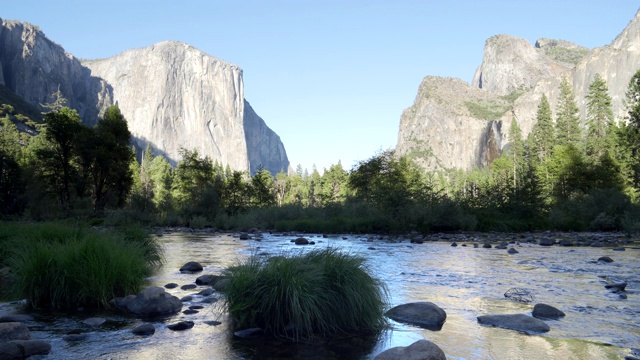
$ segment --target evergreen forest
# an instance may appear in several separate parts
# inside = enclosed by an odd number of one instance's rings
[[[415,165],[410,158],[397,156],[392,150],[382,151],[346,170],[339,162],[321,173],[315,168],[309,171],[299,166],[289,175],[285,169],[274,176],[263,168],[253,175],[226,167],[190,149],[182,149],[182,160],[175,166],[148,147],[137,157],[125,119],[116,105],[111,107],[94,127],[85,126],[76,111],[65,106],[65,101],[58,92],[41,118],[21,110],[14,104],[0,105],[0,215],[5,219],[43,220],[72,219],[96,225],[119,225],[132,224],[244,230],[251,228],[280,231],[383,233],[414,231],[530,231],[537,230],[637,232],[640,228],[640,70],[630,80],[626,97],[626,117],[615,119],[606,81],[598,74],[589,87],[585,120],[581,118],[571,86],[565,78],[560,87],[556,108],[552,109],[546,96],[541,96],[532,132],[525,139],[515,119],[510,125],[508,148],[489,166],[468,172],[454,169],[427,172]]]

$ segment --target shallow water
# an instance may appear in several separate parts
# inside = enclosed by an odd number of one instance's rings
[[[197,315],[180,314],[164,319],[153,320],[157,333],[148,337],[134,336],[130,330],[144,321],[115,313],[80,313],[76,316],[60,316],[35,313],[36,321],[29,324],[33,338],[43,338],[52,342],[52,352],[46,359],[98,358],[102,359],[251,359],[300,358],[370,359],[383,350],[396,346],[405,346],[425,337],[441,347],[449,359],[620,359],[640,346],[640,250],[629,248],[622,253],[605,248],[575,247],[544,247],[534,244],[513,245],[521,253],[510,256],[505,250],[474,248],[470,245],[454,247],[445,242],[428,242],[421,244],[368,239],[364,237],[314,237],[315,246],[295,246],[290,241],[292,237],[265,234],[262,241],[241,241],[229,235],[172,233],[163,235],[160,239],[165,248],[166,263],[150,281],[152,285],[162,286],[167,283],[190,284],[201,274],[181,274],[178,269],[187,261],[199,261],[205,268],[203,273],[219,274],[222,269],[255,253],[263,255],[305,251],[320,247],[330,246],[365,257],[373,275],[383,279],[389,288],[391,306],[416,301],[431,301],[447,311],[447,319],[441,331],[432,331],[390,321],[390,328],[377,338],[355,337],[329,342],[318,342],[293,345],[278,341],[251,341],[234,339],[226,317],[220,306],[201,303],[204,307]],[[530,313],[534,305],[507,300],[502,294],[514,287],[528,289],[536,301],[553,305],[568,314],[563,320],[547,321],[552,331],[542,335],[528,335],[509,330],[480,326],[475,318],[480,315],[506,313]],[[628,300],[621,299],[604,288],[604,283],[626,281]],[[175,332],[164,326],[180,320],[195,321],[193,329]],[[83,319],[98,315],[109,320],[98,328],[81,323]],[[86,333],[87,339],[74,343],[61,340],[69,332]],[[192,290],[171,289],[167,291],[179,297],[195,294],[203,287]],[[17,305],[0,304],[0,313],[13,311]],[[597,259],[604,254],[614,259],[614,263],[597,263]],[[201,302],[205,298],[196,295],[183,309]],[[223,323],[215,326],[203,323],[212,319]]]

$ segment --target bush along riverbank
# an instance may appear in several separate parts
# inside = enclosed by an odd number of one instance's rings
[[[4,290],[2,296],[6,299],[26,299],[27,306],[34,308],[72,310],[79,308],[109,307],[109,302],[112,298],[138,292],[143,287],[145,280],[162,261],[162,250],[159,244],[142,229],[133,227],[109,230],[103,229],[93,229],[83,225],[62,223],[32,223],[4,222],[0,225],[0,269],[6,269],[7,275],[2,278]]]

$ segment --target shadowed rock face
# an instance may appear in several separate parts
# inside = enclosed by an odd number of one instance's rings
[[[3,21],[0,30],[0,82],[33,105],[51,102],[50,95],[59,88],[63,96],[69,100],[69,106],[77,110],[84,122],[91,126],[95,124],[109,105],[117,104],[127,120],[136,145],[140,150],[150,144],[156,153],[165,155],[175,165],[181,158],[180,149],[197,150],[200,155],[229,166],[234,170],[256,170],[260,165],[275,174],[282,169],[288,172],[289,164],[285,149],[280,139],[253,110],[244,99],[242,69],[207,54],[189,45],[175,41],[161,42],[145,48],[129,50],[107,59],[80,61],[51,41],[35,26],[12,21]]]
[[[496,35],[486,41],[482,63],[477,70],[471,84],[458,79],[444,79],[428,76],[424,78],[413,105],[404,111],[401,117],[396,153],[414,158],[419,165],[431,170],[447,168],[469,169],[489,164],[510,145],[507,137],[512,119],[516,120],[525,138],[532,130],[541,96],[545,93],[553,110],[556,105],[561,79],[566,76],[572,84],[576,102],[580,109],[583,122],[586,115],[586,96],[589,86],[598,72],[607,82],[617,120],[623,120],[625,111],[623,102],[630,78],[640,67],[640,11],[623,31],[610,45],[590,50],[567,41],[548,39],[539,39],[534,46],[526,40],[507,35]],[[483,94],[476,93],[480,89]]]

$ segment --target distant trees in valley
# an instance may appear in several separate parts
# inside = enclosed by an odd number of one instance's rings
[[[261,227],[270,229],[327,232],[366,232],[468,230],[518,231],[550,228],[566,230],[613,230],[638,231],[640,221],[640,71],[631,78],[626,96],[627,114],[625,119],[615,119],[606,83],[600,75],[596,75],[586,96],[586,117],[582,120],[569,82],[565,78],[561,83],[557,105],[553,110],[545,94],[540,100],[534,127],[526,139],[515,119],[510,123],[508,149],[489,166],[467,172],[454,169],[426,172],[406,157],[399,156],[389,149],[357,163],[352,169],[344,169],[340,162],[321,172],[314,168],[310,172],[299,165],[293,173],[280,172],[274,175],[262,168],[255,174],[234,170],[190,149],[182,149],[180,162],[173,168],[167,159],[147,146],[138,162],[132,149],[126,120],[116,106],[111,106],[93,129],[83,125],[77,113],[62,103],[52,106],[41,124],[28,123],[38,133],[32,137],[18,130],[14,109],[9,105],[0,106],[0,212],[3,216],[36,219],[73,217],[114,224],[128,222],[173,226],[212,227],[227,229]]]

